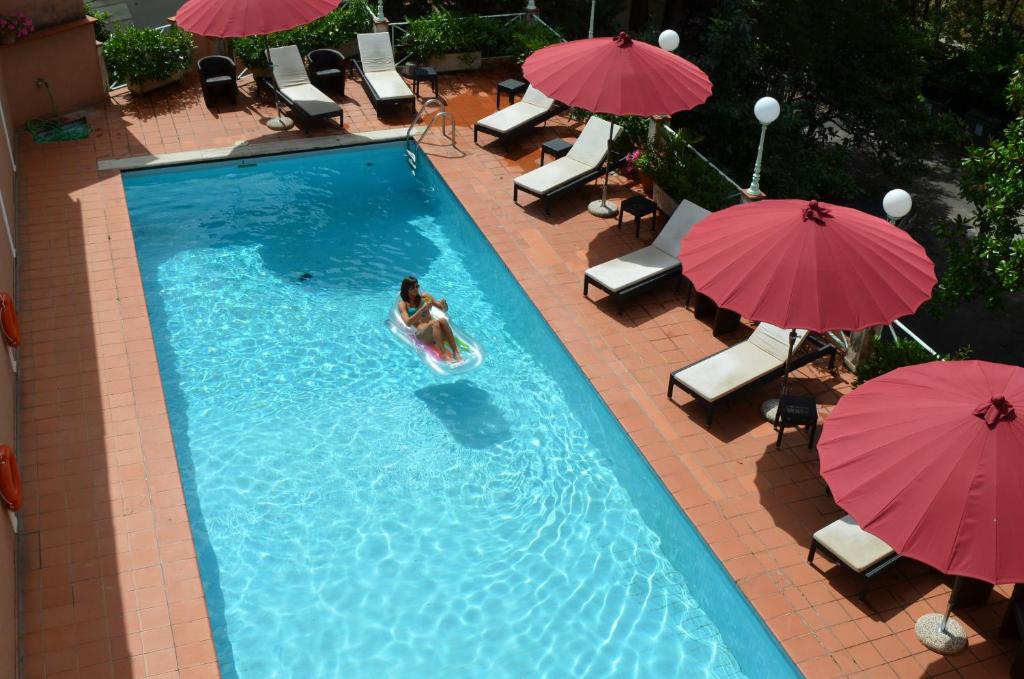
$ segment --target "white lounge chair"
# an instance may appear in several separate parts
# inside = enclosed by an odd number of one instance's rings
[[[708,356],[675,372],[670,375],[667,396],[672,399],[674,387],[678,386],[696,398],[705,402],[708,406],[707,425],[711,425],[716,404],[721,400],[745,387],[775,379],[784,373],[790,332],[762,321],[747,340]],[[815,337],[810,340],[817,348],[812,352],[797,353],[801,346],[809,336],[807,330],[798,330],[789,367],[790,372],[825,355],[830,355],[830,370],[834,363],[836,350],[833,345]]]
[[[405,102],[415,104],[415,96],[405,81],[396,70],[393,51],[389,35],[386,31],[379,33],[365,33],[357,35],[359,58],[355,63],[365,88],[370,97],[378,115],[382,104],[399,104]]]
[[[846,515],[813,534],[807,561],[811,563],[817,550],[821,549],[863,577],[863,586],[859,594],[861,600],[865,599],[870,578],[882,571],[900,558],[890,545],[879,538],[863,530],[850,515]]]
[[[530,85],[520,101],[485,117],[474,124],[474,142],[478,142],[478,132],[482,131],[495,137],[504,142],[510,136],[530,129],[564,110],[565,106],[556,102]]]
[[[544,200],[545,214],[550,214],[550,199],[566,191],[570,190],[604,174],[608,165],[604,162],[609,146],[609,126],[611,126],[611,140],[617,138],[621,132],[621,128],[595,115],[590,118],[574,145],[567,155],[518,177],[514,181],[514,202],[518,202],[518,192],[523,191]]]
[[[623,312],[623,301],[625,296],[646,288],[666,278],[675,277],[681,282],[684,274],[678,255],[681,240],[695,224],[711,213],[707,210],[687,200],[683,200],[662,229],[660,233],[651,245],[589,268],[585,271],[583,293],[585,297],[591,284],[603,290],[616,300],[619,315]]]
[[[321,120],[338,116],[340,126],[343,120],[343,113],[341,108],[335,101],[311,84],[309,80],[302,57],[295,45],[270,48],[270,57],[272,68],[274,89],[277,95],[295,112],[308,121]]]

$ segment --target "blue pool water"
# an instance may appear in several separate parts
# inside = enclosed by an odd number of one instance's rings
[[[798,674],[460,205],[425,159],[412,177],[398,145],[379,146],[269,158],[140,172],[123,175],[183,483],[222,673],[227,679],[642,677],[784,677]],[[450,378],[434,374],[383,323],[403,276],[417,274],[425,290],[449,298],[453,317],[486,348],[487,358],[478,371]]]

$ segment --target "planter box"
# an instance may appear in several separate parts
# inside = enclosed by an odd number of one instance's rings
[[[134,94],[143,94],[160,88],[173,83],[179,82],[183,78],[185,71],[182,70],[175,73],[166,79],[158,80],[154,80],[150,79],[139,82],[129,81],[127,85],[128,90]]]
[[[439,73],[462,71],[479,70],[481,63],[481,52],[471,52],[452,54],[448,54],[437,57],[432,57],[427,60],[426,65],[432,67]]]
[[[671,216],[680,204],[670,196],[655,182],[653,185],[653,201],[657,204],[659,209],[667,216]]]

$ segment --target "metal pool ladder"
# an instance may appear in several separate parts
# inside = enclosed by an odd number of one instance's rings
[[[411,168],[415,172],[417,166],[416,147],[430,129],[434,122],[440,119],[442,135],[451,140],[452,147],[456,146],[455,133],[455,120],[453,115],[446,111],[444,102],[437,98],[431,98],[423,103],[408,128],[405,137],[405,149],[407,160]],[[424,118],[426,109],[435,103],[440,109],[430,114],[424,129],[415,139],[412,135],[413,129],[418,122]],[[450,136],[446,129],[445,118],[451,122]]]

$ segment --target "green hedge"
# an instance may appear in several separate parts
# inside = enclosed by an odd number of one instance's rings
[[[937,360],[964,360],[970,358],[972,351],[971,347],[962,347],[952,354],[941,355],[936,357],[913,340],[904,338],[888,339],[883,336],[872,345],[870,353],[857,369],[854,388],[873,378],[889,372],[900,367],[919,364]]]
[[[318,48],[331,48],[338,49],[355,38],[358,33],[372,32],[373,26],[365,0],[351,0],[343,6],[309,24],[267,36],[266,41],[273,47],[295,44],[303,56]],[[232,42],[235,55],[241,58],[249,68],[262,68],[268,66],[265,51],[265,39],[261,36],[234,39]]]
[[[487,19],[474,15],[458,15],[444,9],[437,9],[426,16],[408,20],[408,31],[399,41],[400,47],[409,52],[413,62],[422,62],[432,57],[468,52],[482,52],[483,56],[513,56],[520,64],[534,51],[558,41],[557,36],[540,23],[529,21],[515,21],[511,23],[502,19]]]
[[[137,28],[128,24],[117,28],[103,46],[103,53],[111,83],[137,83],[147,80],[161,80],[171,77],[174,73],[188,69],[192,66],[192,52],[196,47],[191,34],[174,27],[164,32],[154,28]]]
[[[691,143],[686,132],[680,130],[671,141],[639,145],[640,153],[635,162],[636,168],[648,175],[667,193],[677,201],[687,199],[711,211],[719,210],[737,203],[737,190],[707,163],[687,148],[687,142]]]

